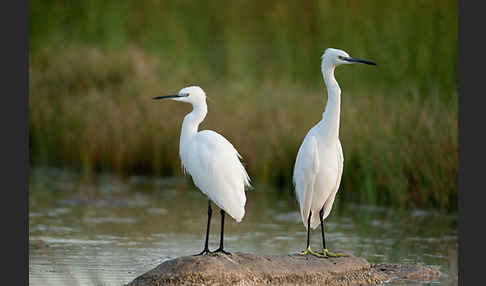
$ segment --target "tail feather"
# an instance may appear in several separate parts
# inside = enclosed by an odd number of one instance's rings
[[[310,219],[310,225],[311,229],[316,229],[320,224],[319,212],[314,213],[313,211],[311,218]],[[307,223],[308,219],[309,211],[306,212],[302,211],[301,214],[302,219],[303,223],[307,230]]]
[[[239,210],[235,211],[233,215],[232,216],[237,222],[241,222],[245,214],[245,212],[244,207],[240,208]]]
[[[319,214],[318,212],[314,213],[313,213],[311,217],[310,226],[311,224],[311,229],[315,229],[320,225],[320,221]]]

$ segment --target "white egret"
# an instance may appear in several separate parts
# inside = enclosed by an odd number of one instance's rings
[[[326,249],[323,220],[329,215],[337,192],[339,187],[343,170],[343,154],[339,136],[340,108],[340,100],[341,90],[334,76],[334,71],[337,66],[344,64],[361,63],[375,65],[373,62],[352,58],[345,51],[329,48],[322,54],[321,71],[327,88],[328,100],[321,120],[307,133],[302,144],[299,149],[294,167],[293,180],[303,223],[307,230],[307,248],[301,254],[311,254],[321,257],[336,256],[345,256],[340,253],[332,253]],[[310,228],[315,229],[320,223],[321,227],[323,248],[322,253],[312,251],[310,247]]]
[[[250,179],[244,167],[240,161],[241,156],[229,141],[216,132],[209,130],[198,131],[198,126],[204,119],[207,113],[206,94],[199,86],[191,86],[180,89],[179,94],[155,97],[152,99],[170,99],[192,104],[193,110],[183,119],[180,141],[179,153],[184,171],[190,174],[195,184],[202,192],[208,196],[208,219],[204,249],[198,255],[211,253],[208,248],[208,243],[212,211],[211,206],[211,200],[221,209],[221,222],[220,247],[213,252],[219,252],[230,254],[223,249],[224,221],[225,211],[238,222],[244,218],[246,198],[245,193],[245,187],[250,187]]]

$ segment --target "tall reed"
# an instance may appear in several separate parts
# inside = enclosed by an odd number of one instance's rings
[[[30,87],[30,147],[32,164],[74,165],[87,172],[106,170],[127,174],[139,172],[161,175],[181,175],[177,146],[181,120],[191,107],[171,102],[152,102],[151,96],[177,91],[190,83],[202,86],[210,97],[208,117],[201,126],[223,133],[240,150],[252,178],[290,187],[292,168],[298,148],[307,130],[319,120],[324,109],[326,95],[319,68],[319,58],[326,47],[342,48],[354,56],[378,62],[378,67],[342,67],[335,73],[343,89],[341,136],[345,159],[341,198],[399,205],[417,205],[457,209],[457,1],[302,1],[166,1],[38,1],[30,2]]]

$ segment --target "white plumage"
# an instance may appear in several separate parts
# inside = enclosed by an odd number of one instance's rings
[[[215,203],[218,207],[222,209],[237,221],[240,222],[244,216],[246,199],[245,192],[245,186],[250,186],[250,180],[248,175],[239,158],[241,158],[237,151],[229,141],[219,134],[210,130],[205,130],[199,132],[192,137],[188,138],[181,136],[180,151],[180,156],[184,169],[191,175],[195,185]],[[187,117],[186,115],[183,126],[186,123]]]
[[[198,131],[198,126],[204,119],[207,113],[206,94],[199,86],[192,86],[181,89],[177,95],[160,96],[153,99],[162,99],[167,98],[192,104],[193,110],[184,117],[181,132],[179,154],[185,172],[191,175],[195,185],[213,202],[222,210],[221,214],[222,222],[220,247],[217,251],[229,254],[223,250],[223,238],[224,214],[227,213],[240,223],[245,214],[245,206],[246,202],[245,187],[251,187],[250,179],[244,167],[240,161],[241,156],[229,141],[219,134],[210,130]],[[211,216],[211,205],[209,201],[208,210],[208,222],[206,236],[205,248],[200,254],[208,254],[208,239]]]
[[[191,103],[193,107],[193,111],[186,115],[183,121],[181,132],[179,153],[182,164],[185,171],[190,174],[196,186],[214,202],[218,207],[222,209],[240,223],[245,213],[244,207],[246,202],[245,187],[250,187],[250,179],[244,167],[240,161],[241,156],[229,141],[221,135],[213,131],[209,130],[198,131],[198,126],[204,119],[207,113],[206,94],[199,86],[190,86],[180,90],[178,94],[173,96],[168,96],[173,100]]]
[[[294,182],[301,213],[301,217],[304,224],[307,228],[307,221],[310,211],[312,211],[312,215],[310,219],[310,225],[313,230],[320,224],[319,214],[320,210],[324,208],[323,220],[327,217],[331,211],[335,196],[339,187],[343,168],[343,156],[341,146],[339,139],[335,140],[326,140],[327,142],[318,142],[323,140],[319,140],[323,126],[322,122],[312,128],[306,136],[299,150],[294,169]]]
[[[315,229],[321,222],[320,213],[322,209],[322,221],[328,216],[332,208],[335,197],[340,185],[344,162],[343,153],[339,136],[341,90],[334,76],[335,67],[343,64],[358,63],[375,64],[368,61],[352,58],[344,51],[330,48],[324,52],[321,58],[321,69],[328,93],[328,100],[321,120],[307,133],[302,144],[299,149],[294,167],[293,180],[297,197],[299,204],[302,221],[308,232],[307,250],[303,254],[311,253],[317,255],[321,255],[311,251],[309,244],[309,228]],[[332,254],[325,247],[324,231],[322,229],[324,256]]]

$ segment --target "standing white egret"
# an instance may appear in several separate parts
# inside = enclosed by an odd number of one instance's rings
[[[326,249],[323,220],[329,215],[337,192],[339,187],[343,170],[343,154],[339,136],[340,106],[340,98],[341,90],[334,76],[334,71],[337,66],[344,64],[361,63],[375,65],[373,62],[352,58],[344,51],[328,47],[322,56],[321,69],[328,93],[328,100],[322,118],[307,134],[298,152],[294,168],[293,181],[300,208],[302,220],[307,230],[307,249],[301,253],[302,255],[311,254],[321,257],[335,256],[342,256],[346,254],[332,253]],[[312,251],[310,247],[310,228],[315,229],[320,223],[321,227],[323,247],[322,253]]]
[[[210,130],[198,131],[198,126],[204,119],[207,113],[206,94],[199,86],[190,86],[180,90],[178,94],[154,97],[153,99],[170,99],[190,103],[194,106],[192,112],[186,115],[183,121],[180,139],[179,155],[185,172],[190,174],[195,184],[202,192],[208,196],[208,219],[204,249],[198,255],[211,253],[208,248],[208,243],[212,211],[211,206],[211,200],[221,209],[221,223],[220,246],[215,252],[229,253],[223,250],[224,221],[225,211],[239,223],[244,216],[246,199],[245,192],[245,186],[250,187],[250,179],[244,167],[240,161],[241,156],[229,141],[219,134]]]

